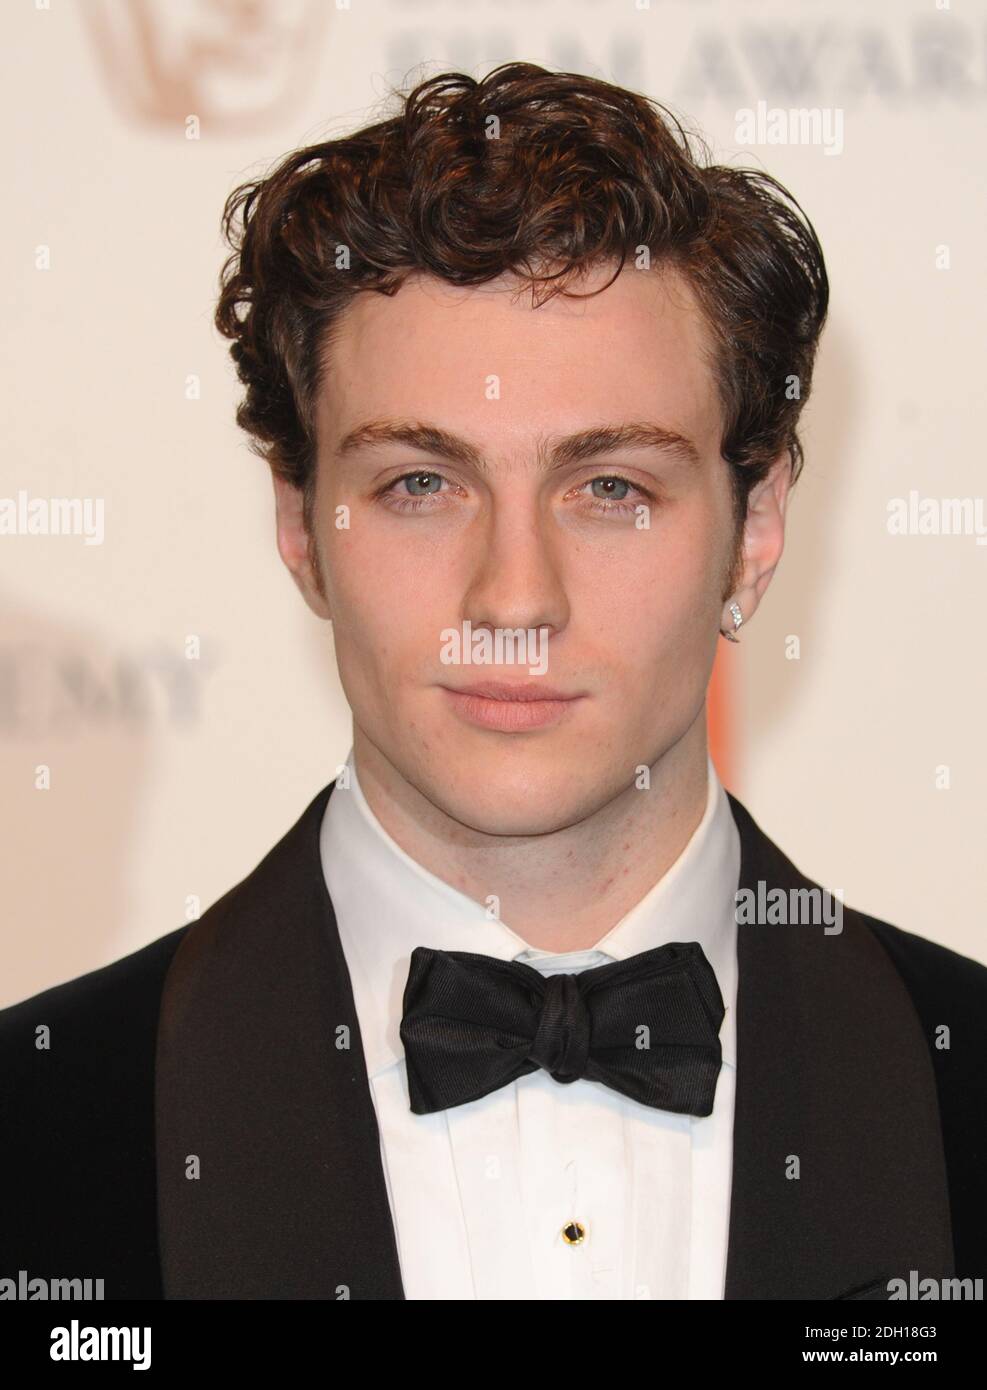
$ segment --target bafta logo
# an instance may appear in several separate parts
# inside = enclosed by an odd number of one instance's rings
[[[90,0],[81,8],[114,102],[132,119],[163,125],[179,125],[194,117],[204,133],[247,133],[283,116],[306,87],[320,54],[324,21],[331,6],[320,0]]]

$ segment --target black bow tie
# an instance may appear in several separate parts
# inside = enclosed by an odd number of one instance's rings
[[[448,1109],[477,1099],[542,1067],[560,1084],[583,1078],[599,1082],[652,1108],[699,1116],[711,1114],[721,1059],[719,1032],[725,1010],[715,975],[699,943],[673,943],[576,974],[545,976],[530,966],[478,954],[418,947],[412,952],[399,1032],[405,1047],[411,1110],[418,1115]]]

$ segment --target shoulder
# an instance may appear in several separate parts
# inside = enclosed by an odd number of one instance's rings
[[[170,962],[188,927],[182,927],[117,961],[35,995],[0,1012],[0,1264],[5,1274],[22,1269],[32,1273],[102,1278],[109,1298],[161,1298],[155,1223],[154,1088],[156,1035],[162,990]]]
[[[987,968],[964,955],[878,919],[858,914],[886,951],[910,995],[928,1047],[937,1090],[944,1152],[947,1164],[956,1266],[961,1275],[981,1275],[987,1255],[987,1204],[983,1199],[982,1157],[987,1153],[987,1024]]]
[[[159,1010],[164,982],[172,957],[189,927],[183,927],[116,961],[0,1010],[0,1105],[4,1126],[16,1131],[21,1153],[50,1143],[53,1132],[89,1134],[100,1124],[119,1135],[151,1106]]]
[[[94,1063],[116,1073],[128,1066],[128,1043],[154,1043],[164,982],[177,951],[187,934],[194,942],[208,942],[219,926],[251,916],[267,916],[292,910],[301,886],[309,885],[314,876],[321,883],[319,837],[322,815],[335,783],[321,789],[295,824],[243,880],[217,899],[197,921],[179,928],[120,959],[0,1010],[0,1077],[9,1076],[11,1063],[45,1050],[42,1027],[49,1029],[49,1056],[60,1046],[63,1065]]]
[[[59,1048],[68,1061],[70,1052],[81,1063],[88,1047],[97,1048],[101,1039],[110,1055],[124,1053],[124,1037],[156,1029],[158,1002],[170,962],[188,927],[184,926],[113,962],[0,1010],[0,1053],[3,1057],[2,1071],[9,1076],[16,1057]]]
[[[978,1147],[987,1142],[987,1071],[983,1065],[987,1052],[987,967],[947,947],[866,914],[854,913],[861,925],[879,941],[908,992],[929,1049],[936,1078],[945,1129],[955,1135],[979,1133]]]
[[[943,1105],[948,1108],[959,1107],[965,1112],[981,1112],[975,1098],[983,1097],[983,1111],[987,1115],[987,1075],[982,1064],[987,1052],[987,967],[975,960],[931,940],[864,913],[848,910],[845,918],[853,919],[858,929],[878,941],[907,992],[929,1048]]]
[[[978,1026],[987,1028],[987,966],[931,940],[848,906],[843,909],[843,930],[839,938],[851,948],[867,950],[867,944],[876,938],[916,1002],[930,1008],[941,1003],[967,1013],[975,1012]],[[739,834],[741,849],[741,884],[750,885],[760,883],[797,893],[815,892],[832,896],[832,890],[803,874],[767,834],[736,795],[726,793]]]
[[[855,912],[855,917],[879,940],[905,982],[921,1015],[939,1013],[941,1023],[949,1024],[950,1018],[961,1020],[987,1038],[987,966],[950,948],[866,914]]]

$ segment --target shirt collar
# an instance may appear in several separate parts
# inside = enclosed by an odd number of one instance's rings
[[[707,758],[707,801],[702,819],[677,860],[643,898],[588,950],[556,954],[535,948],[479,904],[420,865],[394,841],[373,813],[359,785],[352,748],[323,818],[320,839],[321,861],[351,979],[368,1072],[371,1078],[404,1059],[399,1029],[411,952],[417,946],[482,953],[504,960],[520,960],[545,974],[579,970],[628,957],[672,941],[699,941],[715,972],[727,1012],[720,1032],[723,1062],[735,1067],[736,936],[735,899],[740,867],[739,832],[711,758]]]

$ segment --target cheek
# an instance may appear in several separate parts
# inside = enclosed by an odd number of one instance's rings
[[[673,523],[667,521],[649,533],[632,536],[602,569],[597,562],[581,579],[584,608],[595,631],[615,650],[624,649],[632,664],[645,664],[659,652],[680,644],[691,633],[695,643],[701,643],[705,627],[714,622],[719,611],[717,577],[724,562],[716,528],[707,515],[686,516],[681,510]]]
[[[344,664],[347,652],[358,654],[361,667],[386,673],[392,683],[403,665],[437,656],[441,645],[440,633],[448,612],[447,596],[443,596],[436,553],[396,547],[392,541],[384,543],[370,528],[355,527],[336,533],[323,551],[323,567],[340,665]]]

